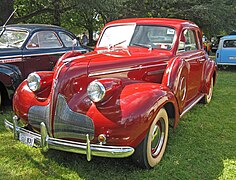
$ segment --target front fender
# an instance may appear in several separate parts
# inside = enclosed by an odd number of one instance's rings
[[[105,104],[94,104],[88,109],[87,115],[94,121],[95,129],[95,137],[101,134],[106,134],[109,136],[107,144],[112,145],[126,145],[130,146],[135,147],[142,141],[146,134],[153,120],[158,112],[165,104],[169,102],[173,103],[175,108],[177,108],[177,104],[174,96],[172,92],[167,88],[159,84],[147,83],[139,83],[127,85],[122,89],[119,95],[115,101],[111,99],[110,102],[106,102]]]
[[[14,112],[21,120],[24,124],[29,124],[28,117],[29,113],[29,109],[33,106],[36,106],[45,107],[49,104],[50,100],[50,96],[46,101],[44,99],[43,101],[35,95],[35,93],[30,90],[27,84],[27,80],[24,80],[19,86],[15,92],[13,99],[13,108]],[[43,112],[44,114],[47,112]],[[36,116],[35,114],[34,116]]]
[[[13,65],[7,64],[1,64],[0,67],[0,80],[6,89],[7,91],[8,98],[11,99],[13,95],[15,90],[21,82],[22,80],[22,75],[18,67]]]

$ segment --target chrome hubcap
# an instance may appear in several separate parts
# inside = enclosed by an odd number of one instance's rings
[[[207,100],[210,101],[212,96],[213,90],[213,81],[211,81],[211,84],[208,95],[207,96]]]
[[[152,155],[154,158],[159,155],[160,152],[162,148],[164,142],[165,134],[165,124],[164,119],[160,118],[154,127],[152,134],[151,151]]]

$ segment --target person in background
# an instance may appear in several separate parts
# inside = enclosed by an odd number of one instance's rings
[[[205,51],[207,52],[207,41],[205,41],[207,40],[203,41],[203,46]]]
[[[85,33],[84,31],[82,38],[82,45],[86,46],[88,43],[88,38],[86,34]]]
[[[211,42],[207,40],[206,49],[206,51],[208,54],[209,55],[211,51]]]

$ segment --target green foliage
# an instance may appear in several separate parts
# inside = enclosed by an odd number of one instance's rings
[[[194,22],[199,25],[199,26],[208,36],[220,34],[222,31],[228,33],[235,29],[236,23],[236,19],[232,17],[236,17],[236,2],[227,0],[212,0],[208,1],[198,0],[169,0],[165,1],[159,0],[129,0],[124,3],[127,10],[124,14],[127,17],[164,17],[173,18],[186,19]]]
[[[15,0],[14,3],[14,7],[18,9],[14,19],[14,23],[42,23],[60,25],[76,33],[81,33],[86,29],[91,37],[93,31],[101,30],[104,24],[115,19],[135,17],[162,17],[186,19],[194,22],[199,25],[199,26],[207,36],[222,34],[227,34],[234,30],[236,26],[236,1],[228,0],[211,0],[207,1],[203,0],[165,0],[167,1],[159,0],[39,0],[35,1],[29,0]],[[5,0],[3,0],[3,4],[0,8],[11,9],[9,12],[11,12],[13,8],[11,7],[13,4],[9,3]],[[0,14],[0,21],[7,18]]]
[[[3,124],[3,119],[6,118],[10,120],[13,114],[10,108],[7,109],[4,115],[0,115],[1,120],[0,127],[0,179],[4,180],[11,179],[218,179],[222,180],[229,179],[236,179],[236,145],[235,141],[236,137],[236,123],[235,119],[236,115],[236,96],[235,92],[236,86],[236,67],[229,70],[219,71],[217,83],[214,89],[213,98],[209,105],[198,104],[185,115],[182,118],[177,128],[173,131],[170,128],[167,148],[165,154],[161,162],[154,169],[148,170],[144,170],[137,167],[133,164],[131,158],[117,159],[93,157],[91,162],[87,162],[85,155],[76,154],[53,150],[49,150],[49,152],[42,154],[39,149],[29,147],[13,139],[13,134],[6,130]]]

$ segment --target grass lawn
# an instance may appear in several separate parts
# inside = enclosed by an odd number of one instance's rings
[[[3,118],[11,119],[12,113],[10,106],[5,114],[0,116],[1,123],[0,124],[0,179],[172,179],[230,179],[228,180],[236,179],[236,68],[232,68],[227,70],[219,71],[217,83],[214,89],[214,93],[212,101],[209,105],[198,104],[182,118],[178,126],[174,131],[170,131],[167,148],[164,156],[160,164],[153,169],[149,170],[144,170],[135,166],[130,158],[120,159],[116,159],[93,157],[91,162],[87,162],[85,156],[76,154],[52,150],[44,154],[41,153],[39,149],[29,147],[17,141],[13,140],[13,134],[6,130],[3,124]]]

